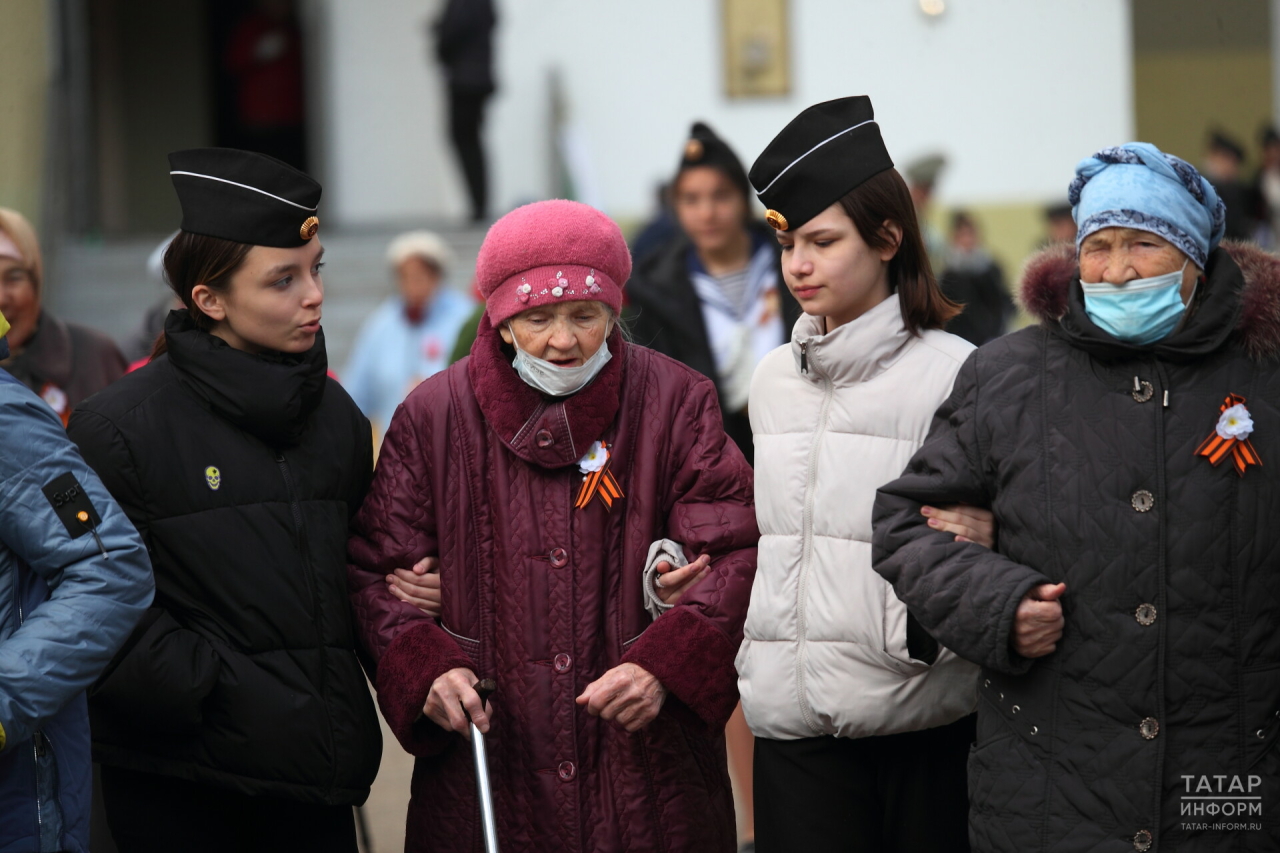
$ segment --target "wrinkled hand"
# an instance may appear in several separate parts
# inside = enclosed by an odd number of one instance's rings
[[[655,581],[656,592],[660,600],[665,604],[673,605],[677,603],[686,591],[699,581],[710,567],[711,559],[709,555],[702,555],[684,567],[674,568],[669,561],[660,561],[654,566],[659,576]]]
[[[929,506],[922,507],[921,514],[929,518],[928,525],[936,530],[957,534],[954,541],[965,542],[973,542],[989,549],[994,546],[996,526],[993,514],[988,510],[962,504],[953,504],[941,508]]]
[[[603,674],[600,678],[588,685],[576,700],[577,704],[586,706],[589,713],[620,726],[628,732],[635,732],[649,724],[656,718],[667,695],[667,691],[657,678],[641,667],[632,663],[623,663]]]
[[[417,607],[433,618],[439,618],[441,613],[441,598],[439,568],[439,560],[435,557],[425,557],[409,569],[396,569],[385,577],[390,592],[399,599]]]
[[[456,668],[446,672],[433,682],[423,709],[424,714],[443,729],[460,733],[469,740],[469,726],[467,714],[483,734],[487,733],[490,725],[489,712],[491,706],[487,703],[482,710],[479,696],[472,686],[479,680],[469,668]]]
[[[1061,639],[1064,627],[1064,619],[1061,605],[1058,599],[1066,592],[1066,584],[1041,584],[1028,592],[1019,604],[1015,616],[1011,639],[1014,651],[1026,658],[1036,658],[1045,656],[1055,651],[1057,642]]]

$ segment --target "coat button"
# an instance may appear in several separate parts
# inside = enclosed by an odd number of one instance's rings
[[[543,428],[536,433],[535,438],[538,447],[545,448],[553,444],[554,442],[554,437],[550,431]]]
[[[576,776],[576,768],[573,762],[569,761],[560,762],[558,769],[558,774],[560,779],[565,782],[572,781]]]
[[[571,667],[572,659],[568,654],[560,653],[555,656],[554,661],[554,668],[557,673],[563,673],[568,671]]]
[[[1149,490],[1137,490],[1132,496],[1131,501],[1132,506],[1137,512],[1144,513],[1152,509],[1154,505],[1154,496]]]
[[[549,553],[549,560],[551,565],[555,568],[562,568],[568,564],[568,556],[567,552],[564,548],[558,547],[553,549]]]
[[[1147,717],[1140,722],[1139,729],[1140,733],[1144,739],[1151,740],[1155,739],[1159,733],[1159,721],[1152,717]]]
[[[1144,603],[1139,605],[1135,612],[1135,618],[1138,623],[1143,626],[1151,626],[1156,620],[1157,614],[1157,610],[1155,606],[1149,603]]]
[[[1151,832],[1147,830],[1140,830],[1133,838],[1133,846],[1138,851],[1149,851],[1153,842],[1153,836]]]

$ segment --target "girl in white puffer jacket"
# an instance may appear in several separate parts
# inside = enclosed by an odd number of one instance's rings
[[[762,538],[743,644],[737,658],[743,709],[756,739],[756,840],[759,853],[800,850],[967,851],[965,763],[973,732],[976,668],[935,643],[871,567],[871,511],[877,487],[898,477],[920,444],[972,345],[940,330],[959,309],[941,294],[929,266],[909,192],[888,158],[867,97],[822,103],[801,113],[767,147],[750,172],[781,245],[784,280],[805,311],[794,327],[791,343],[768,354],[754,373],[749,412],[755,439],[757,515]],[[989,546],[992,539],[991,515],[980,509],[925,508],[935,526]]]

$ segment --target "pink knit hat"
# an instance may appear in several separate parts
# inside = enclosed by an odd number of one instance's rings
[[[567,200],[551,200],[525,205],[505,215],[490,228],[481,247],[476,266],[476,286],[485,300],[490,323],[495,327],[516,314],[540,306],[570,301],[589,300],[603,302],[619,314],[622,303],[622,290],[631,272],[631,255],[619,227],[603,213],[587,205]]]

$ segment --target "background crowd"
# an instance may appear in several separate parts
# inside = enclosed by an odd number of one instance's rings
[[[620,216],[630,252],[629,271],[617,273],[627,284],[614,306],[606,338],[612,342],[619,327],[631,342],[674,358],[710,381],[714,402],[725,431],[749,465],[760,461],[761,448],[769,447],[775,461],[790,454],[802,468],[803,454],[783,445],[780,437],[796,431],[766,412],[763,401],[770,397],[796,399],[796,389],[787,390],[791,357],[771,388],[761,392],[759,367],[768,354],[789,342],[804,313],[783,276],[785,240],[780,246],[774,221],[765,219],[761,184],[738,156],[752,160],[760,151],[745,148],[729,127],[711,122],[700,114],[671,114],[669,135],[677,142],[663,155],[669,167],[660,177],[655,209],[642,216]],[[348,310],[332,325],[345,331],[327,342],[331,361],[316,373],[340,384],[372,426],[370,452],[374,458],[387,448],[395,459],[404,459],[406,436],[389,433],[402,402],[417,388],[445,370],[465,356],[506,339],[508,331],[488,305],[495,289],[506,282],[487,274],[479,241],[498,213],[511,207],[506,198],[495,204],[492,157],[485,156],[493,134],[485,137],[485,116],[501,82],[495,71],[495,54],[502,25],[503,3],[447,2],[434,9],[422,33],[425,60],[444,82],[447,135],[424,144],[450,152],[465,199],[463,221],[413,219],[398,227],[336,233],[328,253],[336,266],[342,264],[337,246],[359,246],[361,264],[349,267],[364,277],[359,283],[331,275],[327,286],[339,300],[344,288],[361,288],[360,312]],[[65,261],[49,264],[35,226],[53,222],[46,211],[0,206],[0,311],[7,320],[9,349],[0,366],[44,401],[65,428],[80,404],[164,352],[168,311],[182,304],[181,294],[159,293],[158,281],[174,284],[173,273],[164,269],[163,260],[176,236],[171,232],[156,246],[149,267],[136,252],[127,256],[132,266],[114,276],[130,284],[136,304],[151,304],[151,310],[138,315],[129,335],[114,327],[112,333],[60,318],[50,307],[71,304],[83,282],[55,278],[79,270],[60,227],[46,241]],[[953,195],[939,194],[956,162],[946,149],[946,134],[939,133],[934,149],[898,160],[903,196],[911,205],[893,214],[918,220],[921,253],[936,274],[940,298],[965,308],[962,312],[937,311],[922,329],[942,329],[976,346],[990,343],[1030,323],[1055,319],[1052,310],[1065,295],[1045,296],[1043,305],[1013,298],[1026,261],[1035,258],[1043,265],[1042,250],[1077,246],[1078,199],[1062,195],[1039,198],[1024,215],[1018,234],[1037,233],[1037,238],[1021,246],[1021,254],[1011,257],[1004,237],[997,252],[989,242],[987,232],[1001,220],[984,218],[982,210]],[[288,2],[239,3],[241,16],[223,21],[219,62],[221,139],[229,146],[265,152],[303,170],[316,161],[316,147],[307,132],[302,43],[306,27],[306,10]],[[1168,151],[1193,163],[1224,205],[1223,233],[1213,238],[1241,241],[1265,253],[1280,248],[1280,135],[1269,116],[1257,115],[1251,137],[1213,121],[1196,128],[1197,150]],[[759,779],[753,785],[752,756],[761,754],[751,734],[781,743],[795,734],[786,717],[793,709],[757,705],[753,722],[751,708],[707,708],[691,698],[681,700],[714,725],[726,724],[724,743],[733,785],[732,799],[714,799],[700,806],[703,813],[737,812],[736,842],[750,845],[756,833],[751,790],[761,790]],[[383,494],[357,525],[367,542],[370,579],[411,567],[417,555],[388,548],[382,540],[394,534],[380,528],[372,513],[394,516],[396,495]],[[408,619],[393,600],[414,595],[371,582],[368,609],[386,608],[396,630],[381,625],[367,629],[362,641],[382,655]],[[737,664],[744,678],[743,695],[749,698],[751,681],[774,685],[769,666],[778,662],[753,663],[751,646],[776,641],[757,610],[756,624],[746,621],[747,650]],[[558,142],[563,195],[583,197],[591,195],[590,170],[578,159],[570,127]],[[831,713],[833,733],[880,731],[861,717],[854,699]],[[848,532],[836,525],[822,535],[845,542],[870,566],[871,530]],[[407,767],[391,741],[383,765],[406,779],[385,796],[398,802],[401,816],[408,797]],[[145,788],[144,781],[117,773],[113,779],[118,803],[130,797],[139,802],[162,795]],[[401,839],[371,832],[370,807],[366,807],[356,826],[365,847],[397,849]],[[960,630],[941,623],[925,627],[939,631],[945,647],[960,651],[967,660],[983,663],[983,651],[965,650]],[[773,770],[776,802],[784,802],[783,793],[802,791],[776,768],[795,758],[776,751],[766,755]],[[951,377],[969,350],[945,356],[947,387],[928,390],[930,412],[946,399]],[[776,535],[790,535],[785,508],[769,506],[761,503],[761,533],[772,534],[763,520],[770,517]],[[404,741],[415,737],[413,719],[397,718],[383,704],[384,729]],[[943,502],[943,496],[904,483],[894,497],[907,502]],[[891,579],[908,604],[929,610],[928,596],[917,589],[911,599],[913,579]],[[973,495],[990,493],[991,484],[957,483],[952,502],[965,502]],[[346,488],[362,496],[369,485],[345,482],[326,485],[314,500],[337,500],[332,492]],[[146,643],[156,646],[169,641],[168,624],[151,621],[146,626]],[[894,470],[867,476],[867,494],[900,474],[904,462]],[[663,666],[641,651],[608,662],[621,666],[628,661],[641,661],[657,672]],[[132,546],[114,542],[106,515],[101,519],[105,552]],[[946,713],[920,724],[919,728],[956,726],[957,715]],[[474,655],[451,661],[455,666],[430,670],[436,675],[474,663]],[[913,442],[912,450],[924,440],[923,430],[906,430],[900,440]],[[718,603],[698,600],[685,605],[713,615]],[[140,489],[136,484],[119,485],[103,475],[110,493]],[[941,366],[919,365],[920,376],[937,378]],[[944,754],[955,744],[940,742],[919,749]],[[956,743],[973,741],[972,723],[953,739]],[[105,459],[119,453],[103,438],[99,450]],[[113,738],[110,715],[94,722]],[[622,163],[594,162],[596,171],[623,168]],[[466,616],[445,614],[446,623],[468,625]],[[435,819],[419,809],[414,819],[423,827]],[[602,733],[599,749],[602,756],[615,748]],[[443,466],[456,446],[436,449]],[[113,695],[104,682],[99,703],[110,704]],[[917,387],[922,380],[909,377],[905,367],[899,380]],[[687,546],[711,553],[708,543],[688,542]],[[492,535],[496,543],[515,533],[499,530]],[[425,646],[412,648],[415,655],[437,654]],[[921,656],[904,647],[902,657],[909,661]],[[523,496],[531,502],[541,500],[536,489]],[[181,340],[180,330],[168,329],[169,340]],[[140,607],[136,600],[120,604],[122,610]],[[381,303],[367,313],[362,308],[376,298]],[[80,442],[86,447],[93,445],[84,435],[83,415]],[[1065,284],[1036,279],[1047,289]],[[937,821],[942,822],[946,804],[938,804]],[[690,833],[697,822],[681,815]],[[484,412],[490,421],[511,416]],[[1207,269],[1208,250],[1196,265]],[[559,226],[541,223],[526,225],[527,229]],[[342,710],[358,718],[364,708]],[[376,733],[368,727],[361,729],[368,740]],[[1068,177],[1071,163],[1058,164]],[[349,642],[345,635],[332,641],[338,645]],[[413,500],[430,503],[432,498],[418,495]],[[845,425],[854,434],[865,427]],[[59,294],[58,301],[48,299],[51,290]],[[1043,273],[1043,266],[1032,265],[1031,271]],[[555,551],[550,538],[543,550]],[[1035,578],[1048,586],[1052,577]],[[424,742],[421,755],[434,748]],[[439,589],[441,579],[426,582]],[[539,647],[552,648],[543,637]],[[819,527],[831,521],[819,516]],[[895,618],[907,619],[905,608]],[[375,786],[374,810],[380,793]],[[923,772],[946,775],[934,768]],[[147,239],[154,246],[160,235]],[[1134,378],[1139,391],[1144,381]],[[471,453],[490,453],[487,447]],[[713,754],[721,747],[706,746]],[[547,265],[560,260],[549,256]]]

